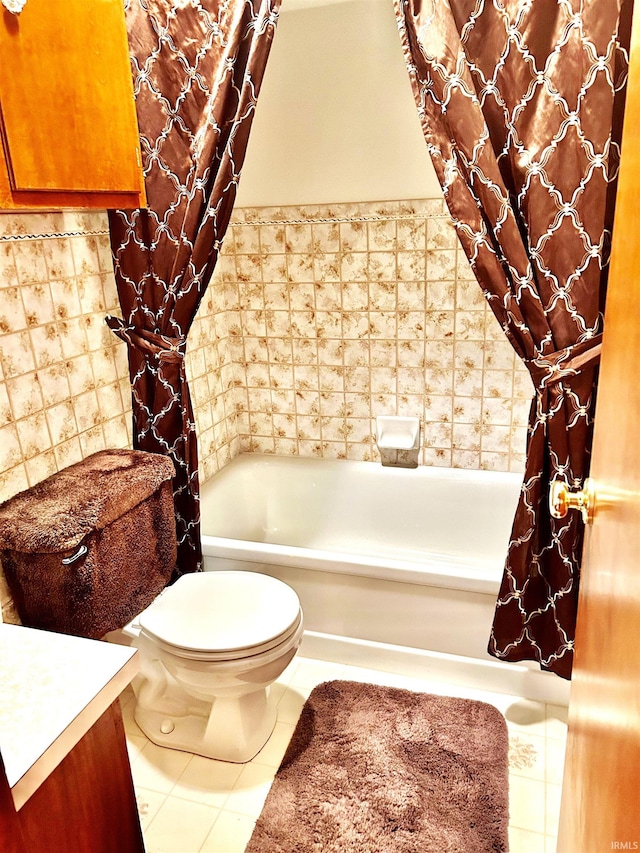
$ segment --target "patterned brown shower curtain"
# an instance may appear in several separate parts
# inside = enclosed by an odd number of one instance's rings
[[[536,390],[529,418],[526,469],[489,643],[490,654],[507,661],[531,660],[567,679],[571,674],[583,525],[577,512],[560,521],[552,519],[547,505],[550,482],[565,479],[571,488],[580,488],[588,471],[612,206],[612,190],[618,159],[613,112],[626,78],[626,54],[618,35],[622,0],[474,0],[394,0],[400,35],[425,138],[461,242],[490,305],[512,345],[528,367]]]
[[[134,448],[169,455],[175,465],[174,491],[178,542],[177,575],[201,568],[197,439],[184,362],[187,334],[213,272],[232,210],[259,90],[276,26],[280,0],[128,0],[125,5],[148,204],[148,209],[110,212],[111,241],[116,279],[123,318],[107,317],[108,326],[128,344],[134,427]]]

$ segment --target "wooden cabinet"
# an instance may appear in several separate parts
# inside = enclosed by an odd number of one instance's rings
[[[120,709],[116,701],[99,719],[24,805],[17,812],[0,762],[0,849],[5,853],[122,853],[145,853],[129,764]]]
[[[0,132],[2,139],[0,154],[0,209],[47,209],[67,207],[134,208],[145,204],[140,148],[122,0],[28,0],[21,13],[13,15],[0,4]]]
[[[0,752],[0,853],[141,853],[144,849],[118,697],[139,670],[138,652],[131,647],[12,625],[0,623]]]

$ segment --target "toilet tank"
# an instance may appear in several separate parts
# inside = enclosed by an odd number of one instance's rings
[[[172,481],[175,471],[172,461],[167,457],[142,451],[113,449],[97,452],[0,504],[0,560],[21,621],[26,626],[93,638],[122,627],[151,602],[168,582],[176,565],[176,539]]]

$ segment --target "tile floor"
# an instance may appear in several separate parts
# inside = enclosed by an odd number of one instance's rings
[[[440,694],[460,696],[492,703],[505,715],[510,735],[510,853],[555,853],[566,735],[567,708],[529,701],[513,696],[463,689],[451,684],[438,683],[357,667],[297,657],[274,686],[279,701],[278,721],[272,738],[255,759],[244,765],[234,765],[156,746],[143,735],[133,719],[133,694],[129,689],[121,698],[134,781],[147,853],[243,853],[307,696],[319,682],[335,679],[363,681]]]

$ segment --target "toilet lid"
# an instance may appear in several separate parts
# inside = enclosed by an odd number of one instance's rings
[[[140,624],[143,631],[174,647],[202,652],[231,652],[260,646],[281,636],[300,618],[300,604],[297,594],[286,584],[269,576],[252,572],[230,571],[226,572],[207,572],[184,575],[162,593],[151,606],[140,615]]]

